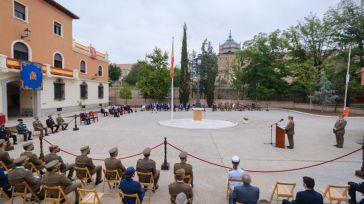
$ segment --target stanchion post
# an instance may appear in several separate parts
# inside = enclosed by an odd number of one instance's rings
[[[360,170],[355,171],[355,175],[363,179],[364,179],[364,134],[363,136],[362,151],[362,165]]]
[[[167,139],[165,136],[164,141],[164,161],[162,165],[161,164],[161,169],[164,170],[169,170],[170,165],[169,164],[167,161]]]
[[[75,114],[74,118],[75,116],[74,122],[75,120],[75,125],[73,129],[73,131],[78,131],[79,129],[77,126],[77,114]]]
[[[44,161],[44,157],[43,144],[43,137],[44,137],[42,133],[39,137],[40,147],[40,157],[39,158]]]

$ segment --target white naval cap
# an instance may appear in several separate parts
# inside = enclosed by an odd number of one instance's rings
[[[232,162],[236,163],[240,162],[240,160],[239,156],[235,155],[232,157]]]

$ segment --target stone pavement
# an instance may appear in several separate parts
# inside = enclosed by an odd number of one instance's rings
[[[107,158],[110,147],[119,147],[120,157],[126,156],[141,152],[147,146],[151,147],[163,142],[163,138],[167,137],[169,143],[176,145],[191,154],[222,165],[231,166],[230,158],[234,155],[239,155],[241,159],[241,167],[251,170],[277,170],[301,167],[314,164],[341,156],[361,147],[358,143],[363,140],[364,124],[364,118],[348,118],[344,148],[338,149],[332,146],[336,142],[332,129],[337,117],[320,117],[283,110],[234,112],[212,112],[208,109],[204,114],[204,118],[226,120],[239,123],[236,127],[218,130],[198,130],[178,129],[161,126],[157,123],[161,120],[168,120],[170,116],[168,112],[153,113],[149,112],[139,112],[123,116],[119,118],[100,116],[99,122],[88,126],[80,125],[80,131],[75,132],[70,129],[44,138],[51,142],[57,144],[63,149],[79,155],[79,147],[90,144],[92,158]],[[350,181],[360,182],[362,180],[354,176],[354,171],[361,168],[362,152],[360,151],[349,156],[334,162],[303,170],[279,173],[251,173],[252,179],[252,184],[260,187],[260,199],[269,199],[272,191],[272,187],[276,181],[289,182],[297,182],[296,192],[303,189],[302,182],[302,176],[310,176],[316,179],[316,189],[324,188],[329,184],[343,185]],[[218,204],[227,203],[226,198],[227,173],[226,169],[202,162],[188,156],[188,162],[193,165],[195,178],[194,197],[194,204]],[[270,131],[269,124],[276,122],[282,118],[286,119],[289,114],[294,115],[296,128],[294,150],[276,148],[266,143],[270,143]],[[153,195],[151,204],[162,204],[169,203],[168,185],[173,179],[173,171],[161,171],[160,187]],[[152,151],[151,158],[155,160],[159,168],[163,161],[163,146]],[[173,169],[173,164],[178,161],[178,151],[168,147],[168,159]],[[175,112],[174,118],[192,118],[192,112]],[[125,166],[135,166],[139,156],[123,160]],[[102,203],[120,203],[120,199],[105,195]],[[9,154],[16,158],[22,151],[22,142]],[[74,162],[74,156],[60,153],[66,162]],[[39,140],[34,139],[36,153],[39,155]],[[249,124],[242,124],[242,117],[249,117]],[[45,153],[48,153],[48,144],[45,142]],[[98,185],[97,190],[102,192],[102,185]],[[95,161],[96,164],[103,165],[102,161]],[[26,120],[28,127],[32,125]],[[18,199],[16,203],[21,203]]]

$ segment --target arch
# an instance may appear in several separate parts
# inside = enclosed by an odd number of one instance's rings
[[[16,40],[12,42],[11,45],[11,58],[15,58],[14,53],[14,45],[17,43],[21,43],[25,45],[27,47],[28,51],[28,61],[32,61],[32,50],[29,44],[23,40]]]
[[[65,60],[64,57],[62,53],[57,51],[58,52],[54,52],[53,57],[53,67],[60,68],[64,68],[65,62],[64,64]]]
[[[99,66],[98,69],[97,73],[99,77],[100,76],[103,76],[103,70],[102,66]]]
[[[80,73],[82,73],[86,74],[87,72],[87,65],[85,61],[83,60],[81,60],[80,63]]]

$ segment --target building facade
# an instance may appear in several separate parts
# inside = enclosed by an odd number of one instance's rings
[[[125,78],[130,72],[135,64],[117,64],[117,65],[120,69],[121,70],[121,74],[120,76],[118,85],[121,86],[122,86],[123,81]]]
[[[80,18],[53,0],[0,0],[0,26],[2,30],[0,34],[0,113],[9,117],[23,115],[35,115],[40,116],[62,112],[79,111],[83,105],[86,109],[98,107],[109,102],[108,89],[108,55],[100,52],[91,46],[86,46],[76,42],[72,35],[72,21]],[[36,62],[42,64],[43,80],[43,89],[38,91],[20,90],[20,61]]]

